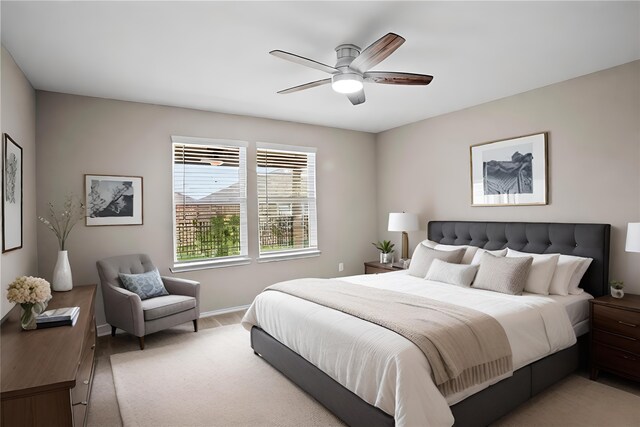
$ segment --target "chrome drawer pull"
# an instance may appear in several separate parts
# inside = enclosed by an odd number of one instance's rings
[[[629,323],[622,321],[618,321],[619,324],[624,324],[622,325],[633,327],[637,327],[637,325]]]
[[[84,379],[83,384],[88,385],[89,384],[89,380],[85,380]]]
[[[71,406],[81,405],[86,406],[88,405],[88,402],[86,401],[80,401],[82,402],[75,403]]]
[[[91,346],[91,349],[94,349],[96,345],[95,344]]]
[[[637,360],[636,358],[624,355],[622,355],[623,358],[629,360],[635,361]]]

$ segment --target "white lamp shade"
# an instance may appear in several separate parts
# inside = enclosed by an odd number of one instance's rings
[[[627,252],[640,252],[640,223],[629,223],[627,228],[626,249]]]
[[[418,218],[416,214],[408,213],[389,213],[388,231],[414,231],[419,230]]]

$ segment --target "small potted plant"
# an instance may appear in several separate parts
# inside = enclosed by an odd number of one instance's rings
[[[625,295],[623,290],[624,286],[624,282],[622,281],[613,280],[609,282],[611,296],[615,298],[621,298]]]
[[[385,264],[393,262],[393,254],[394,250],[393,249],[395,245],[387,240],[383,240],[382,242],[372,243],[380,252],[380,262]]]

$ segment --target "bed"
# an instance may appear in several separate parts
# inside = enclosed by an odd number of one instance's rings
[[[319,333],[310,339],[303,336],[292,336],[287,328],[292,318],[299,322],[324,322],[334,316],[333,323],[348,326],[384,329],[374,325],[362,326],[362,320],[345,318],[346,314],[339,312],[321,312],[313,319],[311,305],[294,308],[295,304],[278,301],[271,303],[271,312],[284,313],[293,317],[281,317],[259,313],[269,308],[255,302],[245,318],[244,326],[251,325],[251,345],[256,353],[311,395],[349,425],[377,425],[384,426],[416,424],[420,418],[433,425],[450,425],[455,418],[455,425],[487,425],[576,369],[581,356],[585,354],[585,295],[570,299],[560,304],[551,304],[535,296],[522,298],[523,304],[544,306],[552,320],[559,310],[571,320],[570,331],[558,332],[572,335],[573,340],[549,346],[548,353],[525,348],[514,352],[514,374],[475,388],[472,395],[440,397],[419,378],[424,369],[414,351],[391,332],[366,329],[355,333],[377,342],[381,352],[388,346],[402,348],[397,359],[406,359],[396,373],[388,374],[389,366],[378,376],[373,360],[370,378],[363,374],[353,377],[348,351],[340,352],[357,340],[349,332],[338,330],[335,335]],[[581,286],[591,297],[607,294],[610,225],[603,224],[529,223],[434,221],[428,224],[428,239],[442,244],[476,246],[491,250],[507,247],[528,253],[558,253],[593,258],[592,263],[581,281]],[[347,279],[354,283],[385,287],[379,281],[384,279],[393,286],[412,287],[415,280],[399,272],[376,276],[355,276]],[[518,338],[519,328],[512,325],[509,340],[535,343],[537,339],[524,336]],[[519,302],[505,298],[498,311],[508,312],[507,307]],[[311,347],[318,342],[326,344],[326,352]],[[415,375],[408,374],[408,363],[416,363]],[[490,311],[497,303],[488,299],[483,305]],[[395,391],[393,381],[385,381],[389,375],[397,380]],[[465,297],[456,295],[443,298],[458,298],[462,301]],[[377,353],[377,347],[370,347],[368,352]],[[297,325],[298,333],[306,325]],[[534,312],[532,319],[542,315]],[[277,300],[286,298],[282,296],[272,297]],[[416,410],[426,412],[416,415]]]

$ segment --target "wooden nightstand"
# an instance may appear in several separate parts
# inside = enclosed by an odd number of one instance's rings
[[[395,264],[385,264],[376,261],[364,262],[365,274],[389,273],[388,272],[403,270],[402,266]]]
[[[617,299],[610,296],[605,296],[590,300],[590,345],[591,353],[590,357],[591,379],[597,380],[599,369],[608,371],[640,382],[640,295],[627,294],[621,299]]]

